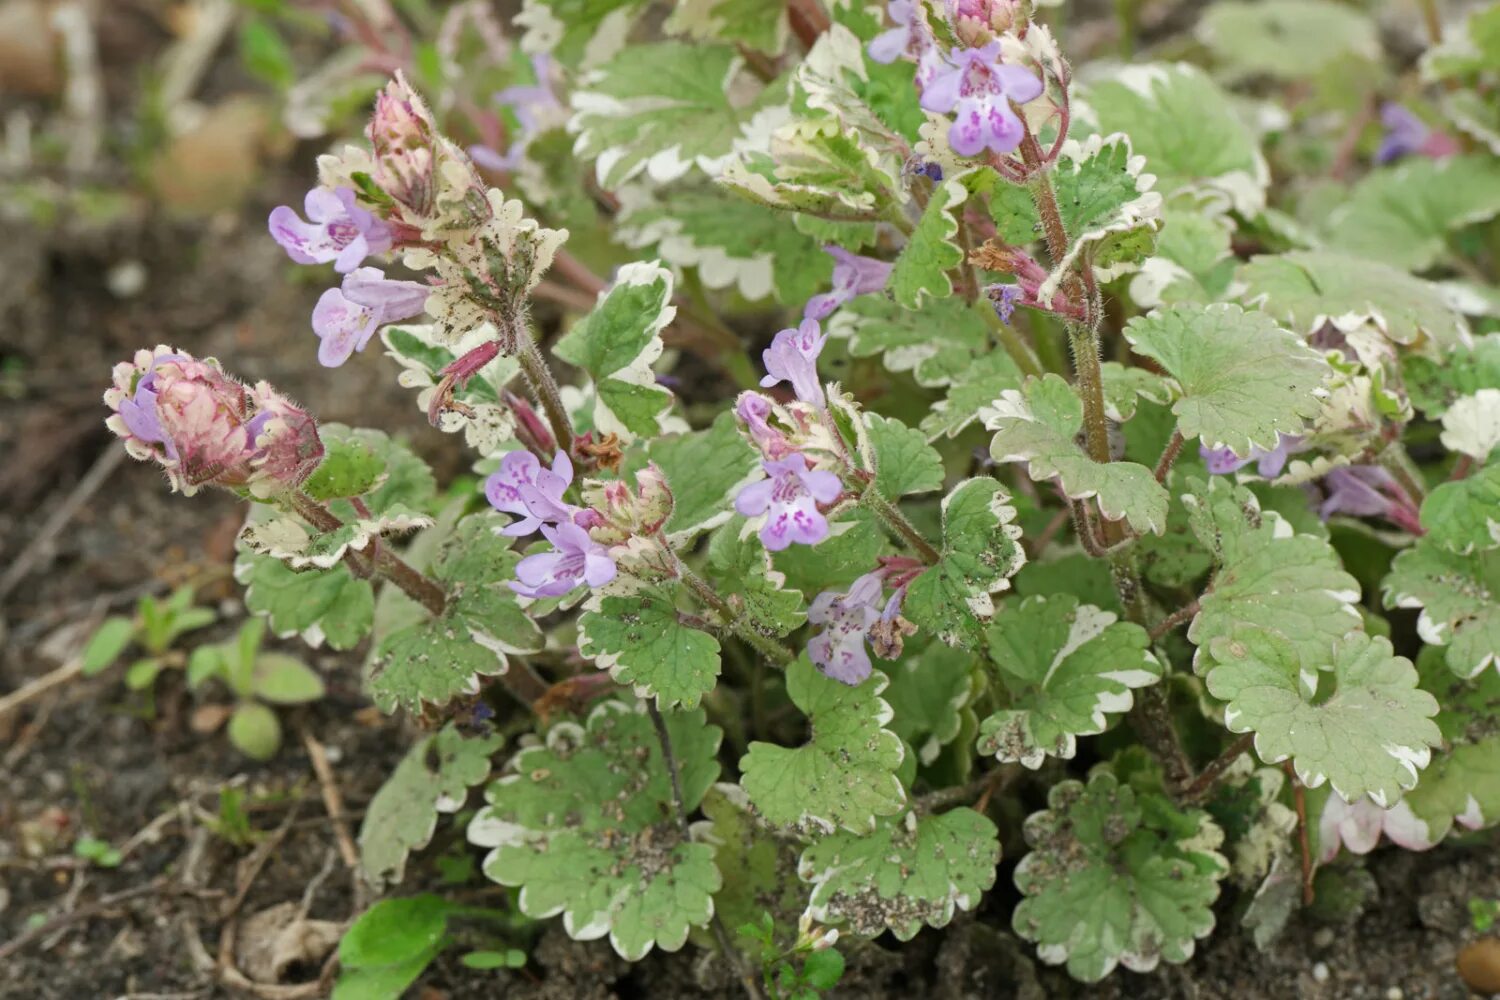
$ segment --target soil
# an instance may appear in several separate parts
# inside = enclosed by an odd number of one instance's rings
[[[247,379],[268,378],[324,418],[403,431],[445,478],[464,468],[454,441],[424,426],[410,393],[397,387],[390,364],[372,347],[332,376],[313,365],[308,315],[321,288],[295,277],[262,223],[271,205],[299,200],[312,148],[270,154],[251,197],[205,214],[179,216],[135,193],[104,215],[71,202],[66,177],[38,178],[58,193],[55,217],[43,218],[10,196],[0,204],[0,481],[0,568],[42,542],[41,556],[0,607],[0,691],[10,691],[68,661],[103,614],[128,611],[138,596],[191,580],[221,615],[204,640],[230,635],[245,616],[227,572],[242,511],[227,495],[170,496],[153,470],[127,460],[51,535],[45,526],[90,470],[117,446],[103,427],[99,398],[111,364],[138,346],[165,343],[221,358]],[[126,691],[119,668],[55,688],[0,721],[0,952],[42,923],[51,928],[0,960],[0,998],[232,997],[222,971],[243,961],[232,945],[264,910],[289,902],[310,920],[345,921],[356,911],[359,892],[344,868],[301,733],[325,745],[344,804],[355,818],[412,740],[412,723],[380,716],[359,693],[361,651],[339,654],[286,647],[311,661],[328,681],[328,698],[282,715],[287,744],[271,763],[250,764],[219,734],[194,730],[196,699],[170,671],[149,698]],[[1045,966],[1005,927],[1010,893],[999,887],[979,910],[901,946],[886,938],[848,951],[849,969],[835,997],[1362,998],[1462,998],[1470,995],[1454,971],[1454,953],[1472,937],[1467,908],[1470,898],[1500,898],[1500,855],[1493,837],[1418,855],[1383,850],[1368,860],[1379,894],[1352,923],[1329,927],[1301,917],[1264,953],[1238,925],[1233,892],[1220,903],[1220,929],[1187,964],[1144,975],[1122,972],[1090,989]],[[519,973],[474,972],[445,955],[412,995],[574,1000],[613,997],[691,998],[739,995],[716,958],[692,948],[627,966],[603,942],[573,943],[552,920],[530,947],[530,963]],[[128,105],[134,62],[159,54],[166,34],[131,3],[122,3],[103,50],[111,106]],[[253,836],[243,844],[211,830],[225,788],[245,793]],[[89,865],[70,852],[84,833],[130,849],[116,868]],[[434,857],[463,848],[442,831],[400,891],[437,885]],[[230,68],[211,72],[199,97],[213,102],[245,86]],[[324,961],[316,952],[283,972],[283,984],[317,982]],[[119,191],[129,180],[113,165],[90,181]],[[123,269],[145,275],[139,290],[120,280]],[[31,107],[41,116],[54,106],[43,96]],[[489,892],[486,905],[504,905],[504,893]],[[268,989],[261,996],[319,995]],[[1008,863],[996,886],[1010,886]]]

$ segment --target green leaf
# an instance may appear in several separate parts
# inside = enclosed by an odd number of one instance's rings
[[[1500,334],[1494,333],[1475,339],[1472,345],[1455,347],[1440,360],[1412,353],[1401,358],[1402,375],[1413,404],[1431,419],[1441,417],[1448,407],[1459,398],[1472,395],[1482,389],[1500,389]]]
[[[1080,256],[1087,253],[1101,279],[1109,279],[1125,272],[1152,252],[1161,222],[1162,195],[1152,190],[1156,177],[1142,172],[1147,159],[1133,154],[1130,137],[1118,132],[1107,137],[1095,134],[1082,143],[1066,143],[1052,178],[1069,243],[1068,252],[1061,261],[1053,262],[1053,271],[1037,290],[1040,301],[1050,301],[1066,275],[1073,273]]]
[[[256,696],[274,704],[299,704],[319,700],[326,692],[321,676],[317,672],[300,661],[285,654],[269,652],[260,654],[254,661],[254,676],[251,687]]]
[[[1500,548],[1460,555],[1425,537],[1396,557],[1382,585],[1384,605],[1389,608],[1421,608],[1417,633],[1429,644],[1447,647],[1447,663],[1458,676],[1473,677],[1500,659]]]
[[[337,498],[360,496],[373,488],[385,473],[386,463],[384,455],[377,451],[375,441],[367,437],[336,435],[324,441],[325,451],[324,458],[315,471],[303,484],[303,491],[316,500],[324,501]]]
[[[1500,444],[1500,389],[1480,389],[1473,395],[1460,397],[1447,408],[1441,419],[1443,430],[1440,436],[1442,443],[1450,452],[1461,453],[1483,463]]]
[[[683,545],[698,533],[721,524],[732,515],[731,499],[743,485],[759,476],[758,456],[741,434],[732,413],[719,413],[710,428],[650,441],[643,459],[655,462],[665,476],[674,498],[673,512],[665,527],[669,539],[675,544]],[[633,472],[639,466],[631,461],[626,467]]]
[[[405,444],[380,431],[367,428],[352,429],[337,423],[319,424],[319,433],[326,446],[342,449],[348,443],[371,450],[384,462],[384,474],[366,494],[364,500],[373,514],[382,515],[400,511],[404,508],[425,509],[436,493],[436,485],[429,466]],[[348,501],[335,500],[328,505],[332,511],[347,521],[356,515],[356,510]]]
[[[720,670],[720,644],[712,635],[681,622],[674,595],[668,589],[648,586],[626,596],[606,596],[598,601],[598,608],[585,612],[579,620],[579,652],[602,669],[608,669],[616,681],[632,687],[639,697],[656,699],[659,708],[696,708],[704,695],[713,690]]]
[[[787,10],[779,5],[765,3],[760,0],[685,0],[677,4],[665,25],[666,30],[675,33],[685,33],[696,39],[740,43],[754,50],[771,55],[780,54],[784,49],[789,32]]]
[[[246,587],[245,602],[249,611],[266,617],[273,633],[282,638],[299,635],[315,648],[325,641],[335,650],[347,650],[357,645],[370,630],[373,620],[374,602],[373,589],[369,581],[355,578],[346,565],[340,563],[327,569],[294,570],[272,557],[241,550],[236,559],[234,571],[236,581]]]
[[[888,728],[914,749],[921,763],[930,765],[937,759],[943,747],[958,738],[964,722],[964,714],[974,694],[975,655],[967,651],[953,648],[939,641],[930,641],[917,651],[908,653],[899,660],[887,666],[890,684],[882,695],[894,713]]]
[[[737,516],[716,531],[709,542],[707,572],[718,593],[733,605],[737,604],[748,625],[763,635],[784,637],[806,621],[803,592],[787,587],[785,576],[773,569],[770,556],[753,534],[744,532],[745,518]]]
[[[1113,79],[1091,83],[1081,95],[1093,113],[1100,133],[1124,132],[1130,137],[1135,154],[1144,157],[1157,181],[1156,188],[1166,196],[1181,190],[1207,192],[1226,199],[1242,215],[1254,215],[1263,207],[1270,173],[1255,136],[1235,109],[1230,96],[1199,69],[1184,63],[1132,64],[1116,72]]]
[[[825,590],[848,590],[846,585],[875,566],[879,556],[890,549],[884,532],[869,511],[858,509],[830,520],[830,536],[815,546],[794,545],[772,555],[772,562],[776,570],[784,575],[787,585],[807,594],[815,595]]]
[[[834,949],[828,948],[821,951],[810,952],[803,960],[802,979],[805,984],[815,990],[831,990],[842,978],[846,965],[842,954]]]
[[[1443,735],[1443,745],[1423,772],[1416,787],[1408,792],[1397,806],[1410,821],[1420,824],[1423,842],[1432,846],[1442,841],[1457,823],[1468,829],[1480,829],[1500,822],[1500,737],[1493,724],[1494,707],[1500,703],[1500,672],[1484,672],[1470,681],[1457,680],[1445,664],[1443,653],[1437,647],[1425,647],[1417,662],[1423,688],[1435,696],[1442,707],[1436,721]]]
[[[1423,272],[1451,256],[1449,235],[1468,225],[1485,222],[1500,213],[1500,166],[1492,157],[1472,155],[1435,160],[1424,157],[1407,157],[1402,163],[1367,174],[1330,215],[1323,228],[1328,246],[1357,248],[1360,255],[1406,271]]]
[[[861,836],[840,832],[824,837],[804,850],[799,863],[799,875],[813,886],[807,912],[818,923],[847,923],[855,934],[872,937],[888,929],[901,941],[911,940],[923,926],[944,927],[951,921],[956,909],[971,911],[994,882],[1001,849],[992,821],[970,808],[956,808],[940,815],[907,813],[902,817],[881,820],[873,833]]]
[[[487,458],[507,449],[514,436],[514,414],[502,401],[504,388],[519,372],[519,361],[501,353],[485,365],[462,386],[451,387],[452,399],[460,406],[447,408],[439,415],[437,427],[448,434],[463,431],[466,443]],[[440,371],[466,353],[499,336],[492,324],[482,323],[452,341],[450,332],[441,324],[417,324],[383,327],[379,333],[387,354],[403,368],[397,380],[402,387],[420,389],[414,403],[426,414],[442,377]]]
[[[127,669],[125,676],[125,683],[129,690],[137,691],[149,688],[166,665],[161,660],[155,657],[146,657],[134,661]]]
[[[1320,669],[1335,641],[1360,627],[1360,616],[1353,606],[1360,594],[1359,583],[1342,569],[1338,556],[1323,537],[1294,533],[1290,525],[1274,511],[1262,511],[1253,493],[1216,476],[1207,483],[1190,484],[1191,493],[1183,496],[1195,534],[1220,565],[1209,589],[1199,600],[1200,609],[1189,627],[1188,638],[1199,647],[1193,664],[1200,674],[1206,670],[1211,643],[1245,625],[1279,632],[1292,642],[1310,670]]]
[[[581,159],[595,160],[599,185],[610,191],[643,171],[657,183],[676,180],[694,167],[713,177],[730,156],[743,128],[760,108],[759,100],[742,106],[731,103],[729,83],[739,57],[733,47],[667,41],[626,46],[595,73],[571,96],[575,113],[569,127],[577,136],[573,153]],[[764,99],[786,98],[769,87]]]
[[[498,534],[507,519],[491,511],[466,516],[443,544],[433,562],[430,575],[450,594],[444,615],[409,626],[384,638],[377,646],[370,668],[369,690],[377,706],[388,712],[399,706],[415,712],[425,703],[441,705],[477,689],[480,676],[503,674],[508,667],[507,653],[535,652],[543,643],[539,628],[519,606],[509,584],[520,556],[510,548],[511,539]]]
[[[894,503],[909,494],[929,492],[942,488],[944,475],[942,459],[938,452],[927,444],[925,434],[904,425],[898,420],[871,413],[865,417],[870,441],[876,460],[875,488],[883,496]]]
[[[988,631],[989,653],[1002,707],[981,721],[977,750],[1003,762],[1018,762],[1031,769],[1039,768],[1047,755],[1070,760],[1077,752],[1077,737],[1104,733],[1113,716],[1129,711],[1133,704],[1132,689],[1150,686],[1162,678],[1162,665],[1150,651],[1147,633],[1137,624],[1119,621],[1114,613],[1080,603],[1070,595],[1035,596],[1001,607]]]
[[[1177,383],[1181,397],[1172,406],[1184,439],[1200,438],[1208,447],[1227,447],[1239,455],[1249,455],[1252,448],[1274,449],[1281,433],[1296,434],[1321,411],[1317,396],[1329,367],[1323,357],[1265,313],[1247,312],[1233,304],[1175,306],[1133,319],[1123,333],[1136,352],[1157,361]]]
[[[1234,78],[1263,76],[1286,80],[1307,79],[1349,55],[1376,61],[1381,51],[1376,24],[1362,12],[1331,0],[1232,0],[1207,7],[1198,23],[1197,34]]]
[[[822,251],[821,244],[789,224],[785,216],[762,205],[746,201],[721,188],[677,185],[648,195],[628,189],[613,235],[631,249],[647,249],[676,267],[696,267],[704,285],[712,289],[733,287],[748,300],[760,300],[772,295],[782,304],[799,305],[827,285],[832,275],[833,259]]]
[[[646,5],[645,0],[524,0],[521,13],[514,16],[515,25],[525,29],[521,48],[527,53],[547,53],[569,67],[588,68],[609,57],[623,46],[630,27]]]
[[[1048,796],[1049,809],[1028,816],[1023,831],[1032,851],[1022,859],[1015,872],[1016,885],[1026,897],[1015,909],[1012,924],[1020,937],[1038,944],[1038,956],[1050,964],[1066,964],[1069,975],[1088,983],[1100,981],[1120,963],[1136,972],[1150,972],[1163,960],[1181,965],[1193,956],[1196,942],[1214,929],[1213,904],[1229,865],[1216,851],[1224,835],[1204,811],[1182,811],[1160,793],[1138,792],[1101,768],[1086,784],[1070,780],[1053,785]]]
[[[83,651],[81,658],[81,670],[84,676],[91,676],[100,672],[114,662],[131,642],[136,632],[136,626],[133,620],[120,616],[111,616],[105,620],[90,638]]]
[[[901,812],[905,805],[905,792],[896,774],[905,754],[900,739],[883,726],[892,718],[891,708],[880,696],[888,681],[877,670],[859,686],[846,685],[822,675],[803,654],[787,670],[787,693],[795,705],[810,719],[811,741],[792,749],[755,740],[740,762],[741,784],[758,812],[771,824],[828,832],[841,828],[858,833],[873,830],[876,818]]]
[[[450,723],[438,732],[419,740],[406,754],[369,803],[359,834],[361,871],[376,886],[401,882],[409,853],[427,846],[435,830],[439,813],[456,811],[462,804],[470,787],[482,783],[490,774],[490,759],[504,741],[499,735],[466,737]]]
[[[1241,270],[1245,301],[1253,302],[1298,333],[1311,334],[1327,320],[1335,320],[1341,328],[1351,329],[1366,320],[1374,323],[1392,342],[1404,345],[1415,344],[1425,336],[1441,351],[1469,341],[1467,324],[1434,285],[1385,264],[1323,251],[1298,251],[1283,254],[1254,256]]]
[[[1015,362],[1004,351],[996,351],[977,359],[955,378],[946,398],[934,404],[929,415],[922,423],[922,430],[933,437],[943,436],[953,437],[980,417],[981,410],[1007,391],[1021,389],[1024,377]]]
[[[1207,210],[1189,197],[1172,200],[1166,208],[1154,255],[1143,263],[1128,287],[1130,296],[1142,309],[1185,302],[1212,302],[1224,297],[1229,291],[1238,262],[1232,251],[1233,221],[1224,214]]]
[[[1426,530],[1425,541],[1459,554],[1466,554],[1500,547],[1500,465],[1485,467],[1461,480],[1446,482],[1433,489],[1422,503],[1420,520]]]
[[[975,361],[990,354],[990,323],[981,312],[990,306],[967,303],[961,296],[925,298],[918,309],[908,309],[886,296],[861,296],[845,304],[827,320],[826,327],[831,336],[848,337],[850,355],[861,358],[881,355],[884,365],[893,372],[911,371],[916,381],[923,386],[948,385],[965,378]]]
[[[719,783],[711,787],[702,802],[702,812],[712,823],[711,839],[715,845],[715,863],[724,880],[723,886],[714,896],[715,911],[726,927],[737,929],[769,912],[777,926],[795,926],[805,902],[805,890],[797,878],[797,854],[793,844],[779,836],[756,817],[743,790],[737,784]]]
[[[964,480],[943,499],[943,542],[940,561],[910,583],[902,609],[906,617],[947,644],[977,648],[982,642],[982,630],[994,612],[992,595],[1009,588],[1009,579],[1025,562],[1014,508],[1009,505],[1010,496],[993,478]]]
[[[592,422],[600,432],[617,434],[625,441],[662,432],[661,415],[672,403],[672,393],[658,387],[652,366],[663,350],[661,332],[674,316],[672,273],[655,262],[637,262],[620,268],[612,287],[589,314],[575,324],[553,347],[554,355],[585,370],[594,381],[595,399]]]
[[[236,707],[230,719],[227,730],[230,742],[247,756],[258,761],[268,760],[276,754],[281,742],[281,727],[273,710],[257,702],[243,702]]]
[[[1065,494],[1074,499],[1097,497],[1102,513],[1111,520],[1126,519],[1135,531],[1161,533],[1165,527],[1169,496],[1146,466],[1126,462],[1094,463],[1074,439],[1083,428],[1083,404],[1065,380],[1053,373],[1039,379],[1029,378],[1020,391],[1008,390],[982,414],[987,428],[995,431],[990,450],[996,462],[1025,461],[1032,480],[1043,481],[1057,477]]]
[[[968,191],[962,183],[952,179],[935,187],[916,227],[909,235],[902,251],[896,260],[886,287],[897,303],[908,309],[917,309],[927,296],[942,299],[952,294],[952,284],[947,272],[963,262],[963,252],[956,242],[958,224],[953,213],[967,197]]]
[[[423,955],[443,941],[452,907],[440,897],[428,893],[417,896],[383,900],[374,904],[353,923],[340,941],[338,952],[341,965],[349,969],[362,969],[404,964]]]
[[[282,91],[287,90],[296,82],[296,66],[286,42],[272,25],[258,18],[249,18],[242,23],[239,33],[239,51],[242,64],[251,75]]]
[[[520,886],[519,907],[527,916],[540,919],[562,913],[567,934],[580,941],[608,936],[618,955],[636,961],[656,946],[675,952],[686,942],[690,928],[707,926],[713,912],[712,896],[722,885],[712,846],[683,838],[675,813],[672,787],[651,722],[643,712],[612,701],[595,708],[585,726],[564,722],[549,729],[545,745],[523,749],[485,793],[489,804],[476,815],[467,830],[470,842],[492,849],[483,862],[486,875],[503,885]],[[722,734],[699,711],[665,716],[680,776],[685,809],[695,810],[720,770],[715,756]]]
[[[1439,709],[1433,697],[1416,687],[1417,673],[1409,660],[1395,655],[1388,640],[1352,631],[1320,657],[1309,660],[1283,635],[1245,625],[1213,640],[1210,649],[1214,664],[1205,672],[1208,691],[1226,703],[1225,726],[1235,733],[1255,732],[1256,755],[1270,764],[1290,759],[1303,785],[1314,788],[1327,781],[1348,802],[1367,794],[1380,806],[1389,806],[1418,781],[1418,771],[1430,762],[1430,747],[1440,744],[1440,734],[1432,719]]]

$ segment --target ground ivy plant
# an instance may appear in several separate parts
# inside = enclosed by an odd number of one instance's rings
[[[1318,866],[1388,840],[1415,849],[1500,822],[1496,751],[1500,611],[1500,308],[1497,304],[1496,10],[1473,15],[1400,76],[1358,5],[1212,3],[1198,28],[1203,66],[1136,59],[1075,74],[1052,31],[1065,15],[1025,0],[525,3],[511,38],[478,14],[445,23],[443,44],[383,85],[362,138],[321,155],[305,203],[273,210],[268,233],[292,261],[325,274],[306,346],[332,379],[370,377],[340,366],[375,343],[426,422],[470,451],[482,491],[442,494],[421,456],[434,440],[322,423],[267,383],[247,384],[180,348],[143,349],[114,370],[108,426],[185,495],[216,486],[248,503],[234,575],[271,634],[363,654],[368,697],[427,730],[369,805],[360,839],[368,880],[395,886],[450,814],[519,913],[638,960],[654,949],[712,948],[747,995],[817,996],[867,939],[905,940],[976,912],[1001,878],[1020,892],[1009,923],[1040,957],[1084,981],[1186,961],[1243,892],[1258,943],[1314,892]],[[1328,77],[1351,59],[1407,103],[1353,106]],[[1267,102],[1296,80],[1306,107]]]

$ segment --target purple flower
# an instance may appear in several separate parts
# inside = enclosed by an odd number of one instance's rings
[[[956,113],[955,121],[949,132],[949,144],[961,156],[976,156],[986,147],[997,153],[1007,153],[1019,146],[1025,128],[1011,107],[1011,102],[1022,105],[1042,95],[1044,88],[1040,79],[1024,67],[1003,65],[999,62],[1000,44],[998,40],[976,49],[954,49],[925,83],[920,103],[925,110],[943,114]]]
[[[348,188],[328,189],[314,188],[306,195],[304,209],[310,222],[302,220],[290,206],[279,206],[271,212],[268,222],[271,235],[295,262],[305,264],[335,262],[335,269],[343,274],[354,270],[368,255],[388,251],[392,245],[391,231],[387,224],[356,204],[354,192]]]
[[[500,469],[485,480],[485,495],[495,509],[521,517],[503,529],[502,534],[510,536],[530,535],[546,524],[570,523],[579,509],[564,502],[562,498],[573,479],[573,468],[567,455],[560,451],[555,455],[551,470],[541,468],[539,460],[527,450],[518,450],[507,453],[502,459]]]
[[[1321,863],[1331,862],[1337,855],[1341,845],[1357,856],[1368,854],[1376,847],[1383,832],[1393,843],[1409,850],[1423,851],[1434,846],[1426,823],[1414,815],[1405,799],[1391,808],[1382,808],[1365,796],[1351,804],[1344,801],[1336,792],[1327,798],[1318,826]],[[1472,829],[1482,824],[1467,822],[1464,816],[1459,816],[1459,822]]]
[[[616,574],[616,566],[606,547],[593,540],[584,529],[573,523],[564,523],[554,526],[542,525],[542,535],[554,546],[554,551],[527,556],[516,565],[517,580],[508,585],[518,594],[531,598],[562,596],[582,583],[598,588],[612,581]]]
[[[341,288],[325,290],[312,313],[312,327],[322,341],[318,354],[320,363],[329,368],[341,366],[355,351],[362,351],[378,327],[387,323],[396,322],[419,315],[423,310],[431,288],[419,282],[387,279],[379,268],[367,267],[357,269],[344,278]]]
[[[783,329],[776,334],[770,347],[763,351],[763,363],[768,373],[761,381],[762,387],[770,387],[789,380],[798,399],[819,407],[824,406],[826,402],[822,386],[817,376],[816,361],[827,339],[816,319],[806,318],[795,328]]]
[[[1020,284],[995,284],[988,286],[985,290],[991,301],[998,317],[1003,323],[1008,325],[1011,321],[1017,302],[1025,299],[1024,290]]]
[[[836,260],[832,277],[833,291],[810,298],[804,308],[804,319],[822,321],[842,304],[857,296],[877,292],[884,289],[894,264],[848,252],[840,247],[829,245],[822,249]]]
[[[807,649],[810,658],[826,676],[851,686],[859,684],[869,677],[872,667],[866,646],[867,637],[871,629],[881,618],[879,604],[882,588],[881,577],[874,572],[857,578],[846,593],[824,591],[815,598],[808,611],[808,622],[826,627],[809,641]]]
[[[1421,533],[1417,506],[1400,485],[1386,470],[1378,466],[1354,466],[1334,469],[1325,476],[1321,484],[1326,496],[1319,508],[1319,516],[1325,520],[1336,513],[1355,517],[1380,517],[1414,533]]]
[[[814,545],[826,538],[829,531],[827,520],[818,509],[818,503],[831,504],[839,495],[843,487],[837,475],[827,471],[809,469],[805,457],[799,452],[793,452],[784,458],[760,463],[769,477],[745,486],[735,499],[736,510],[747,517],[767,515],[758,535],[767,550],[781,551],[793,542]]]
[[[1224,475],[1237,471],[1253,461],[1257,463],[1257,471],[1262,478],[1271,479],[1281,474],[1290,455],[1301,450],[1301,437],[1293,435],[1280,435],[1276,449],[1268,451],[1257,447],[1252,449],[1248,457],[1241,458],[1228,448],[1210,448],[1200,445],[1199,452],[1211,474]]]
[[[1381,106],[1380,118],[1385,131],[1375,156],[1375,163],[1384,164],[1407,155],[1421,155],[1436,159],[1458,152],[1458,144],[1445,133],[1433,130],[1417,116],[1400,104],[1388,101]]]
[[[922,15],[911,0],[890,0],[888,7],[889,16],[896,26],[881,33],[869,42],[867,49],[870,58],[879,63],[888,64],[920,47],[924,38],[924,26],[921,21]]]
[[[771,459],[782,458],[794,449],[784,433],[770,424],[769,419],[773,411],[773,402],[763,394],[752,391],[745,391],[737,398],[734,413],[744,425],[752,441],[764,456]]]

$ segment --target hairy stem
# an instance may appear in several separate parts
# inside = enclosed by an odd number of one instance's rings
[[[691,840],[691,830],[681,783],[680,773],[667,726],[655,699],[646,699],[647,712],[652,721],[670,780],[676,817],[680,833],[685,841]],[[752,976],[742,963],[738,952],[731,943],[727,932],[719,915],[715,912],[712,922],[713,931],[724,958],[731,966],[750,1000],[760,1000],[761,993]]]
[[[407,594],[435,616],[443,615],[446,605],[446,594],[440,586],[405,562],[384,546],[377,546],[375,552],[372,569]],[[334,531],[343,526],[343,522],[320,502],[299,491],[291,493],[291,502],[297,513],[322,532]]]
[[[1187,785],[1182,794],[1182,801],[1189,803],[1196,802],[1204,798],[1233,763],[1253,748],[1254,733],[1246,733],[1240,737],[1218,757],[1203,769],[1192,782]]]
[[[529,385],[543,407],[560,450],[571,455],[574,435],[570,419],[562,402],[558,385],[544,356],[521,318],[517,317],[512,320],[517,351],[517,359]]]
[[[1416,506],[1420,507],[1427,494],[1421,473],[1399,440],[1393,440],[1381,452],[1378,459],[1382,467],[1393,476],[1406,492]]]
[[[1298,821],[1298,832],[1301,861],[1303,905],[1310,906],[1314,901],[1314,867],[1309,837],[1305,789],[1295,772],[1290,760],[1283,765],[1293,788],[1294,800]]]
[[[1154,474],[1158,483],[1164,484],[1167,477],[1172,467],[1179,456],[1184,443],[1184,438],[1180,431],[1175,429],[1155,467]]]
[[[1154,644],[1177,627],[1193,618],[1200,609],[1199,599],[1195,599],[1188,604],[1170,614],[1150,629],[1150,641]]]
[[[761,633],[721,597],[708,582],[695,573],[679,560],[677,570],[680,577],[696,597],[715,611],[721,618],[725,628],[748,643],[775,665],[784,668],[797,658],[794,653],[770,636]]]
[[[928,565],[934,565],[941,559],[941,553],[929,542],[920,533],[900,511],[898,507],[879,494],[873,481],[860,493],[860,502],[874,513],[914,549]]]

